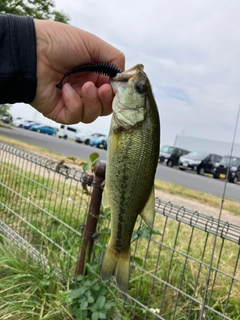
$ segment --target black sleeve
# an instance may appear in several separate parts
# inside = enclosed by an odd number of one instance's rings
[[[36,77],[36,39],[34,22],[32,18],[25,16],[23,17],[8,14],[4,15],[0,15],[0,104],[22,102],[29,103],[33,101],[36,93],[37,78]]]

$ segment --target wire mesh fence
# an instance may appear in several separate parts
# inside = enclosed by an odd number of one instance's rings
[[[1,179],[0,183],[1,213],[1,220],[11,228],[25,240],[43,253],[47,250],[58,250],[63,255],[71,261],[71,265],[75,266],[81,242],[82,233],[81,226],[85,224],[90,197],[82,187],[82,183],[85,183],[85,173],[75,168],[71,168],[58,162],[43,157],[5,144],[1,144]]]
[[[188,209],[157,198],[155,200],[156,216],[153,230],[148,229],[139,218],[136,225],[131,246],[131,273],[128,293],[124,294],[116,290],[116,294],[123,299],[131,319],[240,319],[240,269],[239,265],[240,249],[240,227]],[[0,142],[0,231],[22,249],[26,248],[35,261],[48,265],[48,251],[56,251],[73,275],[79,263],[80,250],[84,236],[84,227],[86,223],[93,189],[97,179],[91,174],[87,174],[80,169],[66,165],[61,161],[55,161],[27,151]],[[101,209],[97,229],[91,236],[94,242],[92,253],[92,261],[101,261],[103,252],[109,237],[109,211]],[[111,280],[111,286],[116,289],[115,282]]]

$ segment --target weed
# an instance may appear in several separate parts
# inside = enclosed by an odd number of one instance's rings
[[[95,268],[99,269],[99,264],[88,264],[86,268],[88,272],[87,275],[79,275],[74,283],[69,286],[71,290],[69,295],[72,300],[70,309],[74,319],[79,320],[84,319],[88,320],[111,319],[119,313],[118,309],[120,305],[120,301],[116,299],[116,297],[114,293],[107,284],[100,281],[94,270]]]

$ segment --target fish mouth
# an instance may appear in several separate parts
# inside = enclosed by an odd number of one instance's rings
[[[116,76],[110,78],[110,83],[115,94],[117,92],[117,88],[118,84],[116,83],[121,82],[127,82],[131,79],[135,77],[139,72],[143,72],[144,67],[142,64],[138,64],[133,67],[127,70],[117,74]]]

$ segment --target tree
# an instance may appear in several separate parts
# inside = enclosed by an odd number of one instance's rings
[[[11,107],[10,105],[2,104],[0,104],[0,116],[11,116],[10,112],[9,112]]]
[[[32,18],[40,19],[44,19],[53,20],[61,22],[66,23],[70,20],[68,16],[67,16],[62,12],[55,10],[55,5],[53,1],[51,0],[0,0],[0,13],[4,13],[2,14],[8,13],[18,15],[22,15],[20,16],[27,15],[34,17]]]

